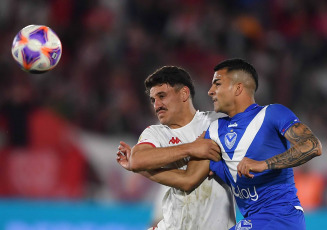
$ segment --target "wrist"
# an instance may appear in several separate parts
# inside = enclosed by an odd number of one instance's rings
[[[264,163],[264,170],[265,170],[269,169],[269,165],[267,160],[265,160]]]
[[[194,156],[193,152],[194,148],[193,143],[189,143],[184,145],[186,148],[184,152],[185,156],[183,157],[192,157]]]
[[[181,151],[181,155],[184,159],[186,157],[190,157],[194,156],[191,154],[193,154],[192,149],[193,151],[192,144],[193,143],[186,143],[188,144],[184,144],[180,145]]]

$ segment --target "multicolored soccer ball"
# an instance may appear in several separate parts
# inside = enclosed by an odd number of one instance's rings
[[[15,61],[19,64],[22,69],[30,73],[43,73],[48,71],[54,68],[58,63],[61,57],[62,51],[62,47],[61,42],[59,38],[52,29],[46,26],[42,25],[29,25],[20,30],[13,40],[12,49],[12,54]]]

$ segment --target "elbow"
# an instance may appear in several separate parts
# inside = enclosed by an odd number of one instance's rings
[[[190,186],[185,186],[181,189],[184,191],[188,193],[192,192],[196,187]]]
[[[192,191],[198,187],[198,183],[197,185],[196,181],[189,180],[183,184],[182,188],[179,188],[182,190],[188,193],[192,192]]]
[[[320,156],[322,153],[322,145],[319,139],[317,139],[317,147],[316,156]]]
[[[196,189],[202,182],[206,179],[209,172],[205,171],[200,172],[202,173],[187,173],[187,171],[184,175],[183,186],[182,190],[189,193]]]

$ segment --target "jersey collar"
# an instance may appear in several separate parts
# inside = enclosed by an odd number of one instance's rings
[[[259,105],[255,103],[251,105],[243,112],[247,112],[253,109],[254,109],[259,106]]]
[[[241,112],[235,115],[231,118],[229,119],[234,120],[236,120],[240,118],[246,113],[258,107],[259,105],[255,103],[253,104],[252,104],[248,107],[246,108],[244,112]]]

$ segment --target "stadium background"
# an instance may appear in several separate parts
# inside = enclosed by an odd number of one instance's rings
[[[133,173],[124,172],[115,162],[115,155],[120,139],[132,145],[136,143],[138,136],[145,127],[156,122],[144,92],[143,81],[147,75],[163,65],[178,65],[188,70],[194,78],[196,86],[196,107],[201,110],[211,110],[212,105],[207,95],[215,65],[226,58],[241,57],[252,63],[259,73],[259,88],[256,99],[259,104],[280,103],[292,109],[304,123],[309,125],[325,146],[327,129],[327,2],[323,0],[230,0],[223,1],[203,0],[39,0],[0,0],[0,9],[0,164],[0,229],[13,230],[42,229],[144,229],[151,224],[154,199],[159,186]],[[20,70],[12,58],[10,50],[13,38],[19,30],[29,24],[42,24],[50,27],[61,37],[63,52],[60,63],[53,71],[42,75],[31,75]],[[321,229],[327,216],[326,169],[326,149],[322,156],[295,170],[296,181],[307,218],[308,230]]]

